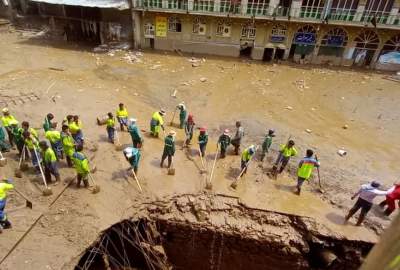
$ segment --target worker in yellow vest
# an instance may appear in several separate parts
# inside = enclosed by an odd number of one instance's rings
[[[313,159],[314,152],[310,149],[309,148],[306,152],[306,156],[300,161],[297,174],[298,174],[297,189],[295,193],[300,196],[301,188],[301,187],[306,180],[308,181],[312,174],[313,169],[320,166],[320,164],[314,157]]]
[[[166,113],[164,109],[160,109],[160,111],[154,112],[150,123],[150,127],[151,133],[154,137],[158,137],[159,135],[160,129],[161,127],[164,131],[165,130],[164,125],[164,121],[163,117],[167,114]]]
[[[70,116],[67,116],[69,130],[74,140],[76,145],[82,145],[83,147],[84,141],[82,129],[82,123],[79,119],[79,116],[77,115],[73,115],[75,116],[68,115]]]
[[[13,189],[14,188],[13,181],[10,179],[3,179],[0,183],[0,232],[2,232],[2,229],[6,229],[11,228],[11,223],[8,221],[7,216],[4,210],[6,206],[7,193],[8,191]]]
[[[241,168],[242,172],[241,176],[245,175],[247,172],[248,164],[250,160],[251,160],[254,155],[256,151],[256,149],[254,145],[251,145],[243,151],[241,157]]]
[[[18,123],[14,116],[11,115],[8,108],[3,108],[2,111],[3,115],[1,118],[2,124],[4,128],[5,128],[8,136],[9,144],[10,144],[12,148],[14,145],[13,139],[13,135],[11,130],[10,121],[14,121]]]
[[[55,152],[57,160],[63,159],[63,147],[61,137],[61,133],[54,129],[57,127],[57,123],[53,123],[52,127],[50,127],[50,129],[45,132],[45,136],[47,140],[48,139],[54,152]]]
[[[75,151],[75,143],[73,138],[70,133],[68,125],[63,125],[62,127],[61,138],[63,149],[63,150],[65,154],[68,167],[72,167],[73,165],[72,160],[72,156]]]
[[[41,157],[39,149],[39,144],[37,140],[34,136],[31,135],[29,131],[24,131],[23,134],[24,142],[26,147],[30,153],[33,167],[38,171],[36,172],[40,172],[39,163],[41,163]]]
[[[119,106],[118,110],[116,111],[116,115],[118,122],[119,122],[121,131],[124,131],[124,127],[128,127],[128,112],[123,103],[120,103]]]
[[[282,144],[280,145],[280,149],[278,157],[273,167],[273,173],[275,177],[278,173],[282,173],[289,161],[291,157],[292,157],[297,155],[297,151],[294,147],[295,143],[293,140],[289,140],[287,144]],[[278,169],[279,165],[280,167],[278,171]]]
[[[21,126],[24,132],[25,131],[29,131],[32,136],[37,140],[39,139],[38,133],[34,128],[30,127],[30,125],[28,121],[23,121],[21,124]]]
[[[51,175],[55,176],[56,183],[60,183],[60,176],[57,163],[57,158],[55,153],[51,147],[49,147],[46,141],[41,141],[39,145],[42,151],[43,157],[44,172],[46,181],[48,184],[51,183]]]
[[[115,120],[113,115],[110,111],[107,115],[108,115],[108,119],[106,121],[106,129],[108,137],[109,142],[114,143],[115,129]]]

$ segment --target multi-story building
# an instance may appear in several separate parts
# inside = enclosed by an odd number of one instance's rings
[[[383,61],[390,61],[400,64],[400,0],[132,0],[132,12],[135,47],[152,48],[163,50],[179,50],[184,52],[230,56],[247,56],[253,59],[269,61],[277,59],[319,64],[368,66],[382,68],[399,69],[399,65],[379,64]]]

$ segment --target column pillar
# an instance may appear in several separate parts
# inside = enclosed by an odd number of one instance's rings
[[[268,10],[268,15],[274,15],[272,14],[276,11],[275,10],[279,4],[279,0],[270,0]]]
[[[395,21],[397,16],[398,16],[399,12],[399,7],[393,7],[391,11],[388,19],[386,23],[387,24],[391,25],[394,24]]]
[[[300,17],[301,6],[302,2],[301,0],[293,0],[291,5],[290,14],[291,17],[298,18]]]
[[[188,11],[193,11],[194,1],[192,0],[188,0]]]
[[[215,0],[214,3],[214,12],[215,12],[219,13],[220,11],[220,0]]]
[[[248,0],[242,0],[241,3],[241,13],[242,15],[246,15],[247,13],[247,8]]]
[[[362,16],[364,12],[365,8],[365,4],[361,5],[358,5],[355,16],[354,17],[353,21],[355,21],[360,22],[362,18]]]

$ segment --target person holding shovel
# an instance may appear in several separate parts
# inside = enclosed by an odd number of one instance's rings
[[[137,175],[139,163],[141,156],[140,150],[134,147],[128,147],[123,150],[123,152],[125,157],[127,161],[128,161],[135,173]]]
[[[55,178],[56,183],[60,183],[60,176],[57,163],[57,158],[55,153],[51,147],[49,147],[46,141],[40,141],[39,145],[42,151],[43,156],[44,172],[46,183],[49,184],[52,182],[51,180],[51,176],[52,174]]]
[[[177,110],[178,108],[180,112],[179,114],[180,122],[180,129],[183,129],[185,127],[187,115],[187,111],[186,107],[184,103],[184,101],[183,101],[177,106]]]
[[[108,119],[106,121],[106,129],[108,137],[109,142],[114,144],[115,128],[115,120],[113,115],[110,111],[107,115],[108,115]]]
[[[191,141],[193,137],[195,124],[193,114],[189,113],[187,120],[185,124],[185,131],[186,139],[184,145],[185,146],[187,146],[191,144]]]
[[[175,153],[175,140],[176,132],[172,130],[171,130],[165,138],[164,142],[165,142],[164,148],[161,160],[160,167],[163,168],[163,165],[166,158],[168,157],[168,169],[170,168],[172,163],[172,159]]]
[[[27,131],[29,131],[32,136],[37,140],[39,139],[38,133],[35,129],[30,127],[30,125],[28,121],[23,121],[21,124],[21,126],[24,132]]]
[[[244,136],[244,129],[242,126],[240,121],[237,121],[236,124],[236,132],[234,137],[231,141],[231,143],[234,147],[234,151],[235,155],[239,155],[240,147],[242,139]]]
[[[314,167],[319,167],[320,163],[315,159],[317,158],[313,158],[314,152],[310,149],[309,148],[306,152],[306,156],[299,162],[298,170],[297,175],[298,173],[297,187],[296,185],[297,191],[296,189],[295,194],[300,195],[302,185],[303,185],[304,181],[309,180],[312,174]]]
[[[271,147],[273,137],[275,137],[274,131],[273,129],[269,129],[267,134],[262,144],[262,151],[260,159],[262,162],[266,155],[269,151],[270,145]]]
[[[73,160],[74,167],[77,173],[77,186],[79,189],[82,181],[83,181],[85,187],[87,188],[89,187],[88,176],[90,172],[89,163],[89,162],[86,156],[82,153],[83,147],[82,145],[77,145],[76,147],[76,151],[73,153],[72,158],[72,162]]]
[[[119,107],[116,112],[116,116],[118,121],[120,125],[120,130],[123,131],[125,126],[127,127],[128,125],[128,112],[123,103],[121,103],[120,102]]]
[[[241,177],[247,173],[248,164],[249,162],[252,158],[256,151],[254,150],[256,150],[254,145],[251,145],[243,151],[241,157],[241,170],[242,172]]]
[[[278,157],[274,165],[273,170],[275,175],[278,173],[282,173],[285,168],[289,162],[290,158],[297,155],[297,151],[294,147],[295,143],[293,140],[289,140],[287,144],[281,144],[280,149]],[[278,171],[277,169],[280,165],[280,169]]]
[[[45,134],[46,139],[48,139],[50,143],[51,147],[56,155],[57,161],[64,158],[62,140],[61,133],[54,129],[57,127],[56,123],[54,123],[51,128],[46,131]]]
[[[137,125],[136,126],[137,119],[133,118],[131,118],[129,119],[128,132],[130,133],[132,141],[133,147],[138,149],[141,148],[143,141],[141,134]]]
[[[61,138],[63,149],[65,154],[68,167],[72,167],[73,165],[72,160],[72,156],[75,151],[75,147],[74,140],[69,131],[69,129],[68,125],[63,125],[62,127]]]
[[[39,144],[36,138],[34,136],[33,137],[29,131],[24,131],[23,134],[24,142],[26,147],[30,153],[33,167],[35,168],[37,172],[40,172],[39,163],[41,163],[41,157],[39,149]]]
[[[15,188],[12,180],[10,179],[3,179],[0,183],[0,231],[1,233],[2,229],[6,229],[11,228],[11,223],[7,218],[7,214],[6,216],[5,210],[7,198],[7,192]]]
[[[223,133],[219,138],[218,141],[219,146],[220,144],[220,158],[225,158],[226,156],[226,151],[231,141],[231,139],[229,135],[229,130],[227,129],[225,129]]]
[[[167,115],[166,114],[165,110],[161,109],[159,110],[161,111],[154,112],[152,116],[152,118],[150,122],[150,128],[152,136],[158,138],[160,131],[161,127],[164,131],[165,130],[164,125],[164,121],[163,116]]]
[[[82,130],[82,123],[79,119],[79,117],[78,115],[74,115],[71,122],[71,120],[67,120],[69,121],[69,129],[72,136],[75,142],[75,144],[84,146],[83,145],[84,143],[84,138]]]
[[[43,127],[43,128],[45,132],[49,131],[53,126],[54,128],[54,123],[51,121],[54,119],[54,115],[52,113],[48,113],[45,118],[44,120]]]
[[[198,139],[199,149],[201,156],[204,157],[205,155],[206,148],[208,141],[208,136],[207,131],[205,127],[201,127],[203,128],[200,128],[200,131]]]
[[[2,111],[3,115],[1,118],[2,124],[5,129],[6,129],[8,136],[9,143],[11,146],[12,147],[14,146],[13,137],[11,130],[10,122],[13,121],[18,122],[15,118],[15,117],[10,114],[8,108],[3,108]]]

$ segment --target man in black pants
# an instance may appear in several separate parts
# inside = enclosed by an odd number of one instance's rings
[[[358,192],[351,197],[352,201],[358,196],[360,196],[345,218],[345,223],[361,208],[361,212],[357,221],[356,226],[360,226],[364,220],[367,214],[371,208],[373,204],[373,199],[377,196],[382,196],[387,195],[390,191],[385,191],[379,190],[380,183],[376,182],[375,180],[370,183],[362,185]]]

